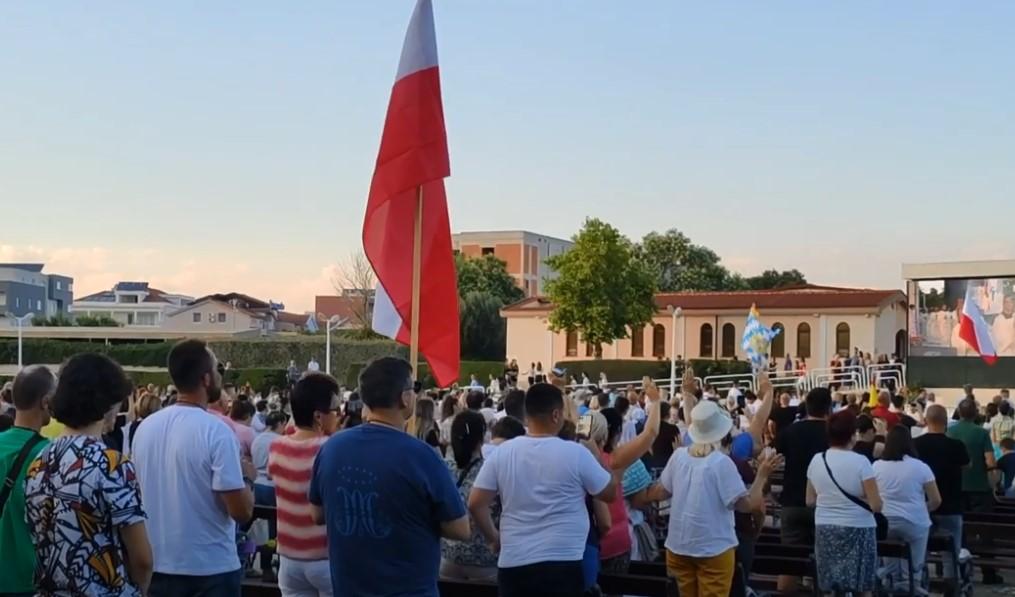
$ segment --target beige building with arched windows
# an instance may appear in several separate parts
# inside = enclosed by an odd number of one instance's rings
[[[678,358],[737,359],[744,360],[746,356],[740,345],[747,314],[752,304],[756,305],[766,326],[783,330],[772,343],[771,354],[782,360],[788,355],[794,359],[804,358],[810,366],[824,366],[838,353],[845,354],[857,348],[873,355],[898,353],[902,357],[906,347],[907,306],[905,294],[899,290],[855,289],[809,285],[766,291],[660,293],[655,296],[657,311],[652,324],[632,331],[629,337],[602,347],[602,359],[669,359],[674,351]],[[593,358],[595,352],[574,333],[549,331],[546,320],[553,306],[543,297],[532,297],[506,307],[501,311],[507,322],[507,355],[523,365],[540,361],[546,368],[557,362]]]

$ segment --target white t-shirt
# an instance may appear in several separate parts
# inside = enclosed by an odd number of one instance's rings
[[[629,419],[623,420],[621,436],[618,442],[618,445],[626,444],[636,438],[638,434],[635,421]]]
[[[165,574],[206,576],[231,572],[241,568],[236,545],[236,526],[216,493],[245,488],[240,465],[240,445],[233,431],[215,416],[197,407],[174,405],[161,410],[146,418],[136,433],[132,457],[149,517],[146,526],[154,557],[154,571]]]
[[[807,471],[807,477],[817,493],[817,501],[815,513],[815,524],[860,528],[875,528],[876,524],[873,515],[844,496],[830,478],[823,461],[823,453],[818,453],[812,459]],[[862,500],[864,495],[862,484],[865,480],[874,478],[874,471],[868,459],[863,455],[846,450],[830,449],[827,453],[827,462],[836,480],[843,490]]]
[[[926,483],[935,481],[935,477],[928,465],[917,459],[905,455],[902,461],[891,461],[879,460],[873,464],[873,469],[884,505],[883,514],[887,517],[901,518],[923,528],[929,528],[932,523],[927,509],[924,488]]]
[[[724,453],[716,451],[705,457],[691,457],[686,448],[680,448],[673,454],[660,476],[660,483],[672,496],[670,503],[672,512],[680,514],[671,516],[665,546],[669,550],[678,555],[701,558],[716,556],[738,545],[734,524],[734,508],[737,501],[748,492],[732,459]]]
[[[256,484],[274,487],[274,482],[267,475],[268,460],[270,444],[280,435],[270,430],[258,435],[253,441],[251,450],[253,463],[257,471]]]
[[[500,445],[485,461],[474,483],[473,487],[498,492],[503,508],[500,522],[501,548],[498,567],[507,568],[548,561],[565,561],[576,562],[582,560],[589,528],[589,520],[584,497],[602,492],[610,482],[611,476],[587,449],[580,444],[553,437],[532,437],[520,436]]]

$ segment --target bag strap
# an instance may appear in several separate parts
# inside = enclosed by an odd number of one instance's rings
[[[851,494],[843,489],[836,480],[828,464],[826,456],[828,451],[822,452],[822,457],[828,476],[843,495],[853,503],[871,513],[873,513],[872,507],[863,500]]]
[[[44,439],[40,434],[34,433],[32,437],[27,440],[17,455],[11,467],[8,471],[2,487],[0,490],[0,516],[2,516],[7,502],[14,487],[16,480],[20,473],[29,454],[34,447]]]

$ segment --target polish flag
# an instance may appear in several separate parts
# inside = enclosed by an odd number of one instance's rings
[[[450,174],[449,160],[441,96],[432,5],[430,0],[418,0],[406,33],[395,82],[392,89],[374,173],[370,188],[362,235],[365,254],[372,265],[378,279],[372,325],[374,331],[409,345],[412,305],[412,276],[417,190],[422,188],[423,204],[422,211],[419,352],[429,363],[431,372],[439,385],[446,386],[457,381],[460,363],[458,296],[447,203],[443,179]]]
[[[992,365],[997,361],[997,352],[990,334],[990,330],[978,305],[972,284],[967,283],[966,293],[960,322],[959,337],[971,346],[983,359],[987,364]]]

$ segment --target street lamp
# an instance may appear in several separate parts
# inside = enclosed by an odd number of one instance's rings
[[[681,308],[668,305],[666,310],[671,316],[671,350],[670,393],[671,397],[675,396],[676,371],[677,329],[677,320],[681,313]]]
[[[326,320],[326,373],[330,375],[331,373],[331,332],[336,329],[347,321],[346,317],[341,319],[338,315],[334,315]],[[318,312],[317,317],[324,320],[325,316]]]
[[[17,323],[18,334],[17,338],[18,342],[18,370],[20,371],[23,367],[23,349],[22,351],[23,341],[22,332],[25,322],[30,321],[36,314],[32,312],[29,312],[19,318],[12,313],[9,312],[4,315],[10,319]]]

